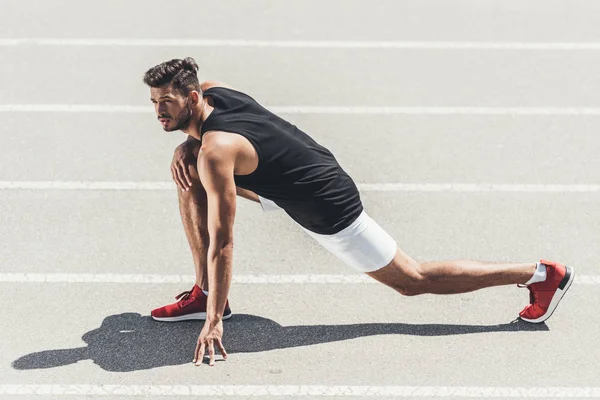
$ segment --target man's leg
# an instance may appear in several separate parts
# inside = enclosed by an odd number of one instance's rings
[[[208,290],[207,261],[207,253],[209,245],[209,236],[207,226],[207,197],[206,192],[201,184],[197,170],[194,165],[189,165],[188,167],[192,181],[192,185],[189,191],[181,191],[178,187],[179,207],[181,216],[186,236],[188,240],[192,254],[195,266],[196,284],[203,290]]]
[[[192,289],[176,296],[177,302],[152,310],[151,315],[155,320],[166,322],[173,322],[187,320],[206,320],[206,313],[207,297],[202,290],[208,291],[207,258],[207,254],[209,243],[209,238],[206,221],[207,217],[207,200],[206,193],[199,179],[196,167],[188,164],[188,170],[193,184],[188,191],[182,191],[178,188],[179,205],[182,221],[192,254],[195,266],[196,278],[196,283]],[[224,319],[231,317],[231,311],[227,303]]]
[[[367,272],[368,275],[394,289],[400,293],[409,296],[427,293],[438,294],[448,294],[468,292],[492,286],[515,284],[526,284],[530,294],[530,303],[518,314],[523,320],[534,323],[540,323],[549,318],[574,280],[574,268],[554,262],[541,259],[539,263],[487,263],[464,260],[418,263],[398,248],[394,258],[387,266],[372,272]]]
[[[514,284],[524,284],[535,274],[537,263],[487,263],[465,260],[419,263],[410,257],[399,248],[392,262],[378,270],[366,274],[401,293],[409,296],[427,293],[440,294],[449,294],[469,292],[487,287]]]
[[[190,247],[195,265],[196,283],[203,290],[208,291],[207,260],[207,253],[209,245],[209,236],[207,228],[207,195],[200,181],[197,169],[194,165],[189,165],[188,168],[192,181],[192,186],[189,191],[182,192],[178,187],[179,207],[184,228]],[[259,203],[258,195],[248,190],[237,188],[237,192],[238,196]]]
[[[207,256],[210,238],[207,227],[207,214],[208,210],[207,195],[202,185],[195,165],[187,165],[192,184],[188,191],[182,191],[178,187],[179,208],[185,232],[192,254],[195,266],[196,282],[192,290],[181,293],[177,298],[178,302],[152,310],[151,315],[155,320],[171,322],[193,319],[206,320],[207,295],[202,291],[208,291]],[[247,199],[259,202],[258,196],[252,192],[239,189],[238,194]],[[223,316],[224,321],[232,316],[231,310],[227,301]]]

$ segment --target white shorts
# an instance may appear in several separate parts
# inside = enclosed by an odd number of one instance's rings
[[[338,233],[331,235],[325,235],[312,232],[303,227],[301,228],[329,251],[347,264],[361,272],[373,272],[389,264],[397,253],[397,244],[391,236],[363,211],[352,224]],[[268,199],[259,198],[265,211],[275,210],[280,208]]]
[[[347,264],[361,272],[373,272],[389,264],[394,257],[397,251],[397,244],[391,236],[363,211],[359,216],[351,225],[339,232],[331,235],[318,234],[303,228],[308,234],[329,251]]]

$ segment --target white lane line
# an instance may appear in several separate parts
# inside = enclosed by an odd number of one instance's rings
[[[0,190],[113,190],[117,191],[126,190],[175,190],[176,186],[173,182],[131,182],[125,181],[119,182],[63,181],[0,181]]]
[[[89,273],[0,273],[0,283],[109,283],[142,284],[187,283],[195,281],[195,277],[191,275],[134,274]],[[378,282],[365,275],[340,275],[318,274],[290,275],[270,274],[260,274],[256,275],[233,275],[232,284],[361,284]],[[576,275],[575,283],[587,285],[600,285],[600,275]]]
[[[328,41],[316,40],[312,41],[292,40],[255,40],[233,39],[185,39],[181,38],[167,39],[102,38],[2,38],[0,42],[0,46],[93,46],[128,47],[235,47],[262,48],[354,49],[412,49],[435,50],[561,50],[565,51],[582,50],[600,50],[600,42],[517,42],[463,41]]]
[[[85,104],[0,104],[0,112],[53,112],[57,113],[61,112],[80,113],[154,113],[153,107],[147,106],[117,105]]]
[[[372,397],[386,396],[401,397],[430,397],[521,398],[563,398],[567,397],[588,398],[600,398],[600,387],[501,387],[435,386],[344,386],[272,385],[90,385],[73,385],[57,384],[21,385],[1,384],[0,389],[0,395],[63,395],[86,396],[223,396],[231,397],[276,396],[312,397],[317,396]]]
[[[145,283],[187,283],[195,281],[194,275],[129,274],[58,273],[0,273],[0,282],[5,283],[126,283],[130,284]],[[306,284],[310,283],[323,284],[342,284],[375,283],[374,280],[365,275],[334,275],[309,274],[305,275],[233,275],[232,284]]]
[[[524,107],[476,106],[438,106],[428,107],[410,106],[406,107],[398,106],[286,106],[274,106],[269,108],[273,113],[288,114],[313,114],[336,115],[479,115],[486,116],[499,115],[508,115],[515,116],[519,115],[542,116],[595,116],[600,115],[600,107]]]
[[[423,192],[466,193],[590,193],[600,193],[600,184],[521,184],[463,183],[357,183],[359,190],[363,192],[412,192],[416,193]],[[160,191],[175,190],[175,184],[171,182],[139,182],[123,181],[119,182],[101,181],[94,182],[78,181],[0,181],[0,190],[94,190],[117,191]]]
[[[529,116],[600,116],[600,107],[513,107],[491,106],[435,106],[429,107],[411,106],[304,106],[264,106],[276,114],[308,114],[331,115],[477,115],[484,116],[505,115],[516,116],[520,115]],[[41,112],[64,113],[104,113],[149,114],[154,112],[152,106],[129,105],[77,104],[0,104],[0,112]]]
[[[541,193],[565,193],[600,192],[600,185],[590,184],[591,185],[575,184],[571,185],[555,184],[494,184],[488,183],[474,184],[456,183],[434,184],[387,183],[364,183],[357,185],[361,191],[388,192],[518,192]]]

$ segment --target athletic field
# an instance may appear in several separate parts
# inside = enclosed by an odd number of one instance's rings
[[[600,398],[600,268],[597,263],[600,239],[600,3],[592,1],[408,0],[309,0],[155,1],[0,0],[0,282],[0,399],[35,399],[230,398],[234,399],[325,398]],[[150,319],[150,310],[174,301],[174,296],[193,287],[193,263],[179,215],[176,190],[169,168],[174,148],[186,138],[181,132],[165,133],[156,119],[142,76],[147,69],[170,58],[194,57],[200,66],[200,79],[222,81],[250,95],[327,146],[359,186],[366,211],[388,231],[405,251],[420,261],[466,258],[487,261],[533,262],[542,258],[564,262],[576,268],[576,281],[548,323],[533,325],[515,319],[529,300],[527,290],[510,285],[461,295],[404,297],[350,269],[321,248],[282,212],[264,214],[257,204],[239,199],[236,222],[234,276],[229,300],[235,317],[224,323],[224,345],[230,357],[214,367],[192,365],[193,353],[202,322],[159,323]]]

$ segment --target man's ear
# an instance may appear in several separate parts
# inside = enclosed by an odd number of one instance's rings
[[[191,104],[192,106],[196,106],[198,104],[200,97],[198,92],[194,90],[193,89],[190,93]]]

